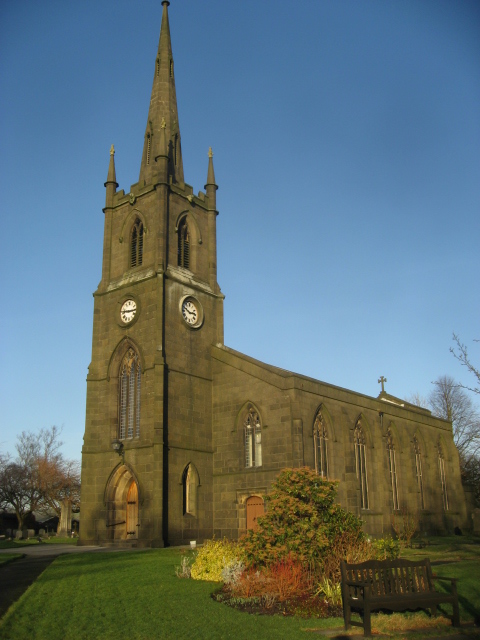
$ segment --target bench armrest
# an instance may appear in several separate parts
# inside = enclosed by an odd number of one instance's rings
[[[457,578],[444,577],[433,574],[432,576],[434,580],[439,580],[448,581],[452,583],[457,583],[459,579]]]
[[[371,587],[373,585],[370,583],[354,581],[344,580],[343,579],[342,584],[349,586],[363,588]]]

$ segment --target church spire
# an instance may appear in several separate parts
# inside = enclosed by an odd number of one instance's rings
[[[115,152],[113,143],[111,146],[110,153],[109,167],[108,171],[107,180],[104,184],[106,188],[106,206],[112,205],[111,204],[118,185],[116,181],[116,175],[114,157]]]
[[[166,135],[169,164],[168,170],[174,182],[184,182],[182,157],[174,74],[174,68],[167,8],[170,4],[168,0],[162,0],[163,10],[158,50],[156,58],[152,91],[145,135],[144,147],[140,171],[139,183],[156,182],[157,176],[156,158],[161,154],[162,136]],[[163,119],[165,123],[165,134],[162,128]]]

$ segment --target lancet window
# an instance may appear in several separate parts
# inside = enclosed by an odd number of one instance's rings
[[[253,407],[250,407],[247,414],[244,424],[245,457],[245,465],[247,468],[252,467],[258,467],[262,465],[262,440],[261,425],[259,416]]]
[[[324,478],[328,478],[328,436],[327,431],[322,413],[319,411],[315,419],[314,428],[314,441],[315,469],[317,474]]]
[[[144,230],[142,221],[137,217],[132,228],[131,236],[130,249],[130,267],[134,267],[142,265],[143,261],[143,240]]]
[[[441,444],[438,442],[438,459],[440,480],[441,486],[443,507],[446,512],[449,509],[448,498],[446,477],[444,456]]]
[[[185,267],[183,268],[189,269],[190,265],[190,236],[187,222],[185,217],[180,224],[178,230],[178,266]]]
[[[199,481],[198,473],[194,465],[191,463],[187,465],[184,471],[182,479],[183,491],[183,511],[184,515],[188,514],[193,516],[197,516],[197,492]]]
[[[367,473],[366,456],[366,441],[364,432],[360,422],[358,422],[354,430],[354,442],[356,471],[356,475],[360,492],[360,505],[362,509],[369,509]]]
[[[392,493],[393,505],[393,510],[398,510],[399,508],[398,492],[397,477],[396,467],[395,446],[392,435],[390,429],[387,433],[387,454],[389,467],[390,481]]]
[[[425,507],[424,488],[423,483],[422,456],[420,446],[418,440],[416,436],[414,436],[413,441],[415,456],[415,467],[417,483],[420,501],[420,506],[423,511]]]
[[[129,348],[122,361],[119,374],[119,439],[139,437],[140,433],[140,416],[141,364],[137,353],[133,348]]]

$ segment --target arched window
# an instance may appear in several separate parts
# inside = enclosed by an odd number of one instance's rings
[[[360,491],[360,505],[362,509],[369,509],[368,494],[367,472],[366,459],[366,442],[364,433],[359,421],[354,428],[354,446],[355,452],[356,474]]]
[[[393,507],[394,511],[399,509],[397,478],[396,466],[395,447],[392,435],[390,430],[388,430],[387,435],[387,454],[389,467],[390,481],[392,491]]]
[[[449,509],[447,488],[445,468],[445,463],[444,456],[441,444],[439,441],[438,446],[438,455],[439,471],[443,503],[443,507],[446,512]]]
[[[193,516],[197,516],[197,490],[199,483],[199,478],[198,473],[194,465],[191,463],[187,465],[184,471],[182,479],[183,491],[183,511],[184,515],[188,514]]]
[[[119,374],[119,439],[139,437],[140,433],[140,400],[141,378],[141,367],[138,355],[133,348],[129,348],[122,361]]]
[[[328,478],[328,436],[324,419],[320,411],[319,411],[315,419],[314,426],[314,443],[315,465],[315,469],[317,474],[324,478]]]
[[[414,436],[413,441],[415,456],[415,468],[418,488],[420,500],[420,506],[423,511],[425,508],[424,490],[423,483],[422,458],[420,446],[418,440],[416,436]]]
[[[178,266],[185,267],[183,268],[189,269],[190,263],[190,236],[186,219],[184,217],[179,226],[178,231]]]
[[[134,267],[142,265],[143,259],[143,237],[144,233],[143,224],[141,220],[137,217],[132,228],[131,236],[130,249],[130,267]]]
[[[258,413],[254,409],[253,407],[250,407],[247,414],[244,424],[245,452],[245,467],[258,467],[262,465],[262,453],[261,430],[261,425]]]

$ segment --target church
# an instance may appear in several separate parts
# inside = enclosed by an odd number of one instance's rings
[[[113,145],[110,152],[106,189],[102,274],[94,299],[92,355],[87,378],[86,424],[82,453],[81,544],[159,547],[215,537],[237,538],[256,525],[272,482],[283,467],[313,467],[320,476],[339,481],[338,498],[343,506],[361,517],[367,532],[376,536],[391,534],[392,514],[417,513],[421,533],[444,533],[468,526],[467,507],[450,423],[432,416],[430,412],[393,396],[383,390],[374,398],[272,366],[223,345],[223,294],[217,282],[216,190],[213,155],[209,150],[204,191],[196,194],[184,178],[174,67],[168,17],[169,0],[164,0],[159,45],[153,63],[153,83],[138,181],[126,192],[117,185]]]

